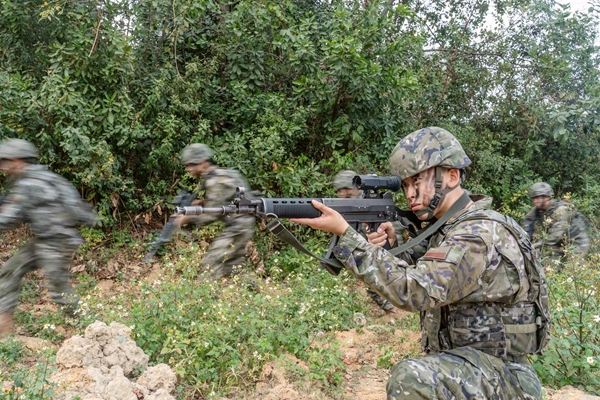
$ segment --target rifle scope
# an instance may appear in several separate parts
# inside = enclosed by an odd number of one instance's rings
[[[381,177],[368,175],[356,175],[353,179],[353,184],[354,188],[361,190],[367,191],[372,190],[387,190],[395,192],[401,188],[401,181],[399,177],[395,175]]]

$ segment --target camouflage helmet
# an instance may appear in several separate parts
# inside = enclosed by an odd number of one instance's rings
[[[198,164],[211,159],[214,154],[213,152],[207,145],[199,143],[192,143],[184,148],[181,153],[181,161],[184,165],[191,164]]]
[[[37,148],[30,142],[26,140],[20,139],[10,138],[0,142],[0,159],[17,159],[38,158],[39,154]]]
[[[345,170],[338,173],[335,177],[333,181],[333,187],[336,191],[340,189],[347,188],[353,188],[353,183],[352,183],[354,176],[359,175],[355,172],[350,170]]]
[[[408,178],[428,169],[437,166],[441,167],[461,169],[472,163],[466,154],[463,148],[456,138],[446,130],[438,127],[428,127],[413,132],[401,140],[394,149],[390,157],[390,166],[392,174],[396,174],[402,179]]]
[[[552,197],[554,194],[552,187],[547,183],[545,182],[539,182],[530,186],[528,193],[530,198],[534,198],[540,196],[547,196]]]

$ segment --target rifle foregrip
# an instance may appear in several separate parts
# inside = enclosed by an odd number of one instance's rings
[[[278,204],[270,204],[271,207],[267,207],[267,213],[276,215],[279,218],[285,219],[292,218],[318,218],[322,213],[309,203],[291,204],[287,203],[280,203]]]

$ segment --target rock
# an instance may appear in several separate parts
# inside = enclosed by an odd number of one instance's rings
[[[77,335],[64,342],[62,347],[59,350],[56,357],[56,361],[59,367],[63,369],[68,368],[75,368],[102,365],[103,363],[103,356],[101,347],[98,343]]]
[[[147,369],[136,383],[127,378],[137,369],[146,369],[148,365],[148,357],[130,337],[131,331],[127,326],[114,322],[109,326],[97,320],[87,328],[84,337],[77,335],[64,342],[56,357],[59,370],[48,379],[58,385],[60,395],[57,399],[71,400],[78,397],[83,400],[175,400],[170,393],[174,391],[177,379],[175,374],[167,364],[161,364]]]
[[[48,341],[43,339],[31,337],[23,336],[17,336],[13,339],[17,342],[21,343],[24,347],[33,352],[37,352],[45,348],[55,348],[55,345]]]
[[[548,400],[600,400],[600,397],[588,394],[582,391],[571,386],[566,386],[558,390],[546,389],[548,394]]]
[[[161,389],[165,389],[169,393],[175,389],[177,378],[175,374],[167,364],[159,364],[147,369],[139,378],[137,383],[146,387],[152,391],[158,391]]]

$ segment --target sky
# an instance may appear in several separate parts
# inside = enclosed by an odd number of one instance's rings
[[[572,10],[585,10],[590,7],[589,6],[589,0],[556,0],[560,3],[566,4],[570,4]]]

